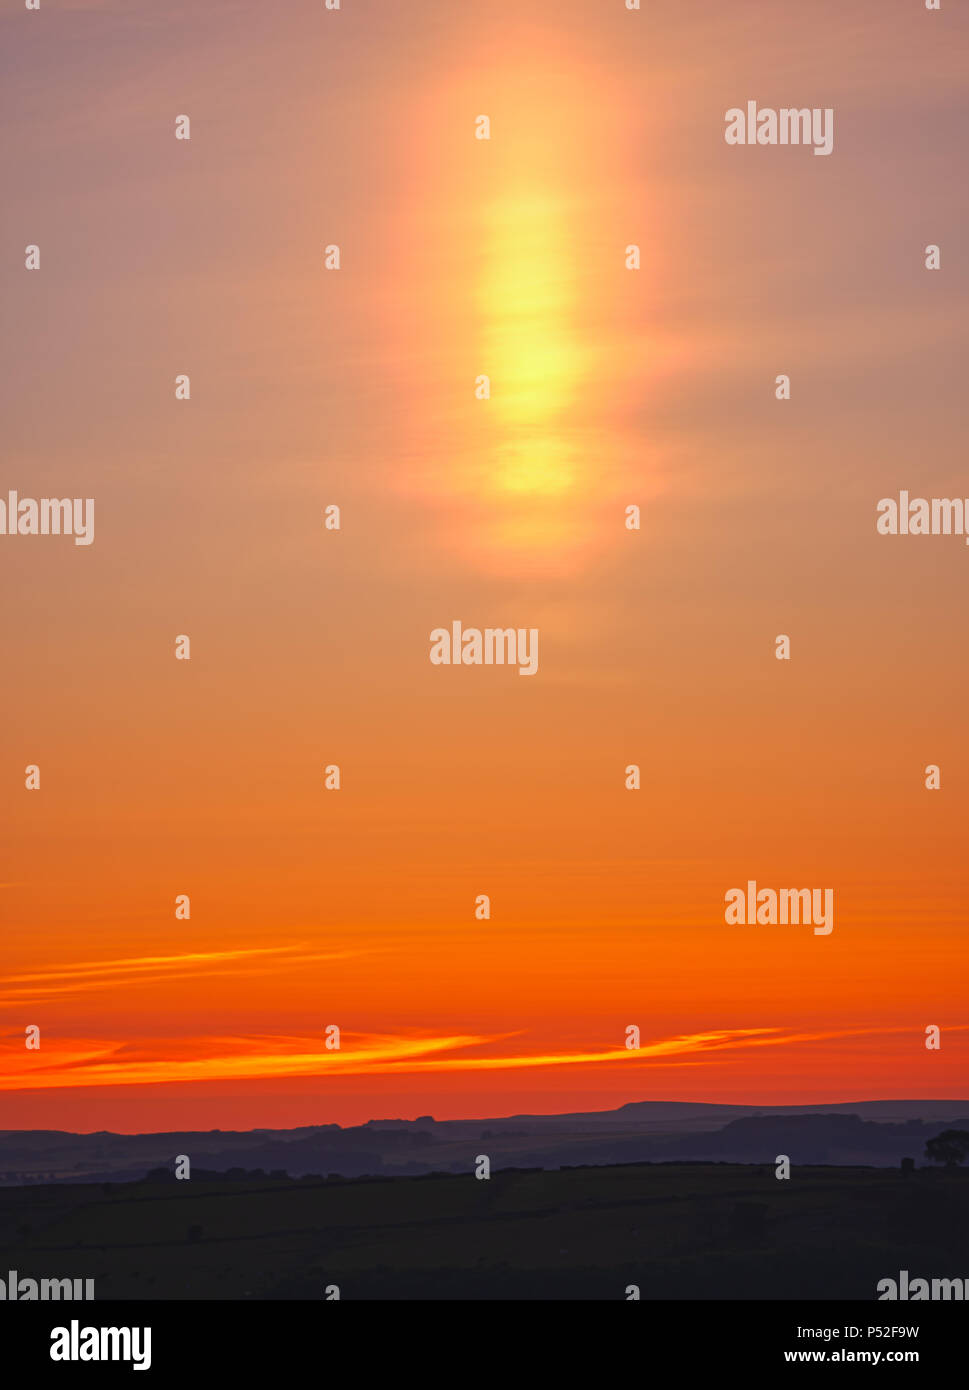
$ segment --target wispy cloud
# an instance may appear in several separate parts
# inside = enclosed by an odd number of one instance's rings
[[[700,1057],[713,1051],[823,1043],[843,1038],[909,1032],[903,1028],[792,1032],[777,1028],[715,1030],[644,1042],[638,1050],[622,1048],[551,1052],[499,1052],[469,1056],[467,1050],[506,1045],[517,1034],[365,1035],[343,1034],[340,1050],[327,1051],[322,1037],[208,1037],[174,1040],[152,1047],[95,1040],[59,1041],[45,1052],[10,1054],[0,1060],[0,1091],[260,1079],[415,1072],[486,1071],[606,1064],[632,1066]]]
[[[131,957],[57,965],[39,972],[7,976],[0,994],[0,1008],[39,1003],[56,996],[101,990],[110,990],[158,981],[240,973],[255,965],[264,973],[268,970],[289,968],[306,963],[340,959],[364,953],[360,951],[318,952],[308,951],[302,943],[268,947],[202,952],[185,952],[168,956]]]
[[[344,1049],[327,1051],[323,1039],[202,1038],[191,1044],[196,1056],[176,1055],[187,1047],[185,1041],[174,1045],[168,1056],[154,1055],[144,1048],[135,1052],[114,1044],[67,1045],[46,1060],[47,1054],[26,1052],[13,1069],[11,1058],[4,1058],[0,1072],[0,1090],[44,1089],[54,1087],[102,1086],[264,1078],[356,1074],[387,1070],[396,1063],[413,1061],[433,1051],[449,1051],[494,1041],[486,1037],[463,1035],[391,1038],[378,1036],[344,1038]]]

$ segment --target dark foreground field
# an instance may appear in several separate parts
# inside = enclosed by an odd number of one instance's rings
[[[0,1279],[11,1268],[34,1278],[94,1277],[96,1298],[168,1299],[324,1298],[326,1285],[338,1285],[342,1299],[392,1298],[624,1299],[627,1285],[638,1284],[643,1299],[875,1299],[877,1281],[907,1269],[912,1277],[969,1278],[969,1172],[820,1167],[795,1168],[789,1181],[776,1180],[773,1166],[642,1164],[549,1171],[503,1170],[486,1180],[450,1175],[383,1180],[173,1179],[114,1185],[58,1185],[0,1189]]]

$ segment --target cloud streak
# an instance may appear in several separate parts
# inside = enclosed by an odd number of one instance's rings
[[[321,1038],[209,1037],[168,1043],[168,1053],[95,1040],[59,1044],[55,1052],[26,1053],[15,1060],[9,1054],[0,1065],[0,1091],[185,1083],[212,1081],[456,1071],[486,1071],[611,1064],[625,1066],[695,1057],[717,1051],[823,1043],[843,1038],[910,1031],[902,1028],[791,1032],[776,1028],[728,1029],[686,1034],[644,1043],[639,1049],[613,1048],[580,1051],[496,1053],[484,1056],[454,1055],[507,1042],[514,1034],[491,1035],[461,1034],[388,1036],[343,1034],[341,1050],[327,1051]]]
[[[129,957],[56,966],[45,971],[8,976],[0,996],[0,1008],[21,1007],[59,996],[102,990],[112,990],[161,981],[207,976],[243,973],[250,965],[258,965],[260,972],[288,968],[312,962],[343,959],[364,954],[361,950],[330,952],[309,952],[301,945],[292,945],[204,952],[189,952],[168,956]]]

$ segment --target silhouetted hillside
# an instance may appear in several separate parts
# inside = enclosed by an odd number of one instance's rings
[[[794,1164],[789,1180],[777,1180],[774,1167],[697,1164],[570,1168],[554,1172],[504,1169],[479,1182],[471,1172],[413,1178],[276,1179],[245,1174],[177,1181],[169,1174],[140,1184],[62,1185],[0,1190],[0,1244],[8,1267],[30,1277],[82,1277],[95,1279],[95,1298],[229,1299],[306,1298],[318,1303],[336,1285],[342,1299],[625,1299],[627,1286],[635,1283],[644,1299],[875,1299],[878,1281],[906,1270],[926,1278],[969,1277],[969,1173],[959,1171],[816,1167]]]
[[[466,1173],[479,1152],[487,1152],[493,1168],[676,1161],[768,1162],[785,1152],[796,1162],[896,1166],[903,1155],[921,1161],[926,1140],[949,1126],[969,1127],[969,1101],[885,1101],[823,1107],[753,1107],[633,1102],[614,1111],[437,1122],[427,1115],[417,1120],[378,1120],[346,1128],[331,1124],[288,1130],[181,1132],[134,1135],[99,1133],[82,1135],[53,1131],[0,1131],[0,1186],[52,1181],[136,1181],[160,1166],[172,1170],[177,1156],[187,1155],[194,1169],[221,1173],[232,1169],[282,1171],[294,1177],[333,1172],[352,1177],[370,1174],[415,1175],[432,1171]]]

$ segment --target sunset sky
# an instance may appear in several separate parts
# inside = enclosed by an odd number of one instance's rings
[[[46,0],[0,18],[3,149],[0,496],[95,498],[96,542],[0,535],[3,672],[0,729],[0,1128],[208,1129],[609,1108],[633,1100],[791,1103],[968,1094],[969,549],[960,537],[879,537],[875,504],[898,493],[966,498],[967,188],[953,173],[967,144],[966,9],[896,0],[794,6],[691,0],[627,11],[620,0],[350,0],[288,4]],[[726,145],[723,113],[746,103],[834,109],[834,151]],[[539,629],[540,670],[432,666],[429,633],[452,624]],[[834,888],[835,929],[724,924],[724,893],[751,880],[762,886]],[[942,270],[924,269],[926,244],[941,246]],[[322,528],[327,505],[341,506],[342,530]],[[791,661],[774,660],[776,635],[791,636]],[[791,375],[791,400],[774,399],[777,374]],[[174,660],[177,635],[191,636],[191,661]],[[176,895],[191,895],[191,920],[175,920]],[[336,763],[343,787],[327,792],[322,769]],[[191,400],[175,401],[177,374],[190,374]],[[40,245],[40,271],[24,270],[26,245]],[[627,764],[641,765],[642,789],[625,789]],[[41,766],[41,790],[25,790],[26,765]],[[328,1024],[341,1027],[340,1052],[323,1048]],[[341,269],[324,269],[326,245],[340,245]],[[928,763],[941,766],[941,790],[925,790]],[[491,896],[491,920],[475,920],[477,895]]]

